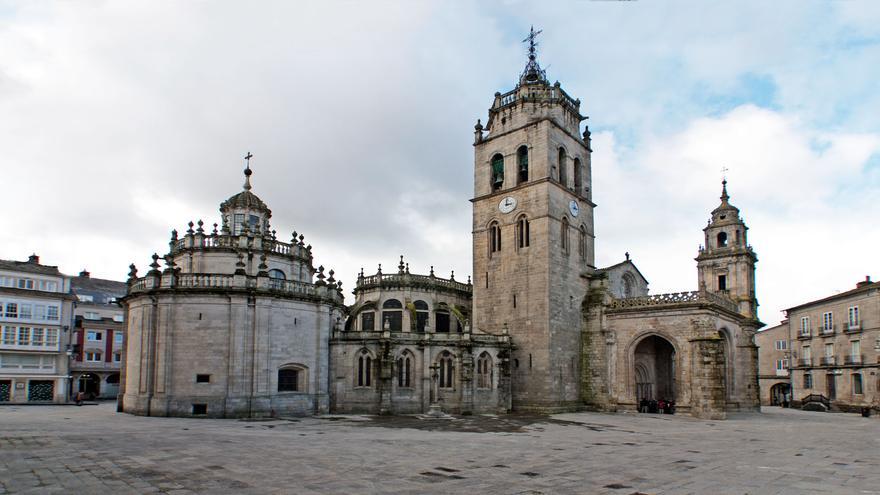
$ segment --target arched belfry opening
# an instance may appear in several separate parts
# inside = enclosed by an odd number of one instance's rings
[[[661,400],[674,401],[676,397],[675,382],[675,350],[671,343],[665,339],[656,335],[651,335],[640,341],[634,351],[634,375],[636,383],[636,401],[647,400]]]

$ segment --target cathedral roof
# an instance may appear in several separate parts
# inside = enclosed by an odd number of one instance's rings
[[[726,187],[727,182],[725,178],[722,182],[722,187],[721,204],[716,208],[712,212],[713,218],[717,218],[719,214],[727,212],[731,212],[734,214],[734,218],[738,218],[739,209],[729,203],[729,196],[727,192]]]
[[[271,212],[266,204],[257,196],[251,192],[250,176],[252,175],[252,170],[248,167],[244,170],[245,180],[242,192],[237,193],[229,198],[220,205],[221,211],[234,208],[244,208],[262,211],[271,214]]]

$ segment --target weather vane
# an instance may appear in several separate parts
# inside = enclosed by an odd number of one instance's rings
[[[528,51],[530,60],[536,60],[536,48],[538,44],[535,40],[538,35],[542,33],[542,30],[535,31],[533,26],[531,26],[529,35],[522,42],[524,43],[529,42],[529,47]]]
[[[726,182],[726,173],[730,170],[725,166],[724,165],[721,169],[722,177],[723,181]]]
[[[536,59],[536,48],[538,45],[535,38],[542,33],[542,30],[535,31],[534,26],[531,26],[529,34],[523,41],[523,43],[528,43],[529,46],[528,51],[528,62],[522,74],[523,80],[527,83],[532,83],[546,80],[546,76],[545,71],[541,69]]]

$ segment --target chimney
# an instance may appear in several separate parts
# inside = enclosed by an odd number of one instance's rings
[[[34,253],[35,254],[30,255],[28,259],[28,263],[35,264],[39,264],[40,261],[39,256]]]
[[[871,277],[866,275],[865,280],[857,283],[856,287],[859,288],[869,285],[873,283],[870,278]]]
[[[89,272],[84,269],[79,273],[79,277],[88,278],[90,277],[90,272]]]

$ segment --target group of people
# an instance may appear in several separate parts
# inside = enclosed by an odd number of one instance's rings
[[[670,400],[662,399],[658,400],[643,398],[639,404],[639,412],[643,413],[664,414],[674,414],[675,410],[675,402]]]

